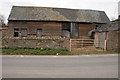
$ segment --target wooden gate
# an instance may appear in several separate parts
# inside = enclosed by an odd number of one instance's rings
[[[70,39],[70,51],[78,51],[82,48],[86,48],[87,50],[88,47],[92,47],[94,44],[94,39]]]

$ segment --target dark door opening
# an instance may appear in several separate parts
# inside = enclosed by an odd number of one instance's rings
[[[19,33],[18,32],[14,32],[14,37],[19,37]]]
[[[70,23],[62,23],[62,37],[69,38],[70,38],[70,31],[71,31],[70,27]]]
[[[71,38],[79,38],[79,24],[77,23],[72,23],[72,21],[70,27],[71,25]]]

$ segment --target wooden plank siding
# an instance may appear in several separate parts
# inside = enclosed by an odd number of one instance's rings
[[[58,36],[62,37],[61,36],[69,38],[74,38],[87,39],[85,38],[89,39],[88,35],[89,31],[90,31],[95,28],[95,26],[91,24],[74,23],[71,24],[70,22],[41,22],[25,21],[10,21],[9,24],[9,30],[12,37],[14,37],[14,28],[21,28],[19,29],[23,28],[27,28],[27,33],[29,37],[31,35],[37,37],[38,35],[45,36]],[[38,32],[37,33],[38,29],[42,31],[41,32],[39,35]],[[67,31],[69,32],[64,32]]]
[[[79,38],[89,38],[88,35],[89,31],[90,31],[95,28],[95,26],[91,24],[79,24]]]
[[[14,22],[15,21],[11,22],[10,21],[9,26],[10,30],[9,28],[11,36],[11,37],[15,37],[13,36],[14,32],[14,28],[19,28],[19,29],[23,28],[27,28],[27,32],[28,36],[31,35],[37,36],[37,32],[38,34],[37,30],[40,29],[42,30],[41,33],[42,31],[41,35],[46,36],[60,36],[62,34],[61,27],[61,23],[53,22],[28,22],[20,21]]]

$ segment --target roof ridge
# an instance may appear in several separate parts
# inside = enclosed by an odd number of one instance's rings
[[[37,6],[12,6],[15,7],[28,8],[45,8],[58,9],[63,9],[76,10],[82,10],[89,11],[93,11],[104,12],[104,11],[99,10],[87,9],[78,9],[70,8],[66,8],[54,7],[49,7]]]

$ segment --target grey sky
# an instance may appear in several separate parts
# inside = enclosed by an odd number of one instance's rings
[[[118,15],[120,15],[120,2],[119,0],[118,7]]]
[[[85,9],[100,10],[105,11],[109,18],[112,19],[116,19],[118,16],[118,1],[120,0],[0,0],[0,14],[4,15],[6,19],[6,21],[8,17],[11,9],[13,5],[18,6],[35,6],[50,7],[56,7],[65,8],[80,9]]]

